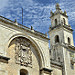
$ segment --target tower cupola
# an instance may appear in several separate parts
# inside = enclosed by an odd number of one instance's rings
[[[56,12],[58,13],[62,12],[60,7],[58,3],[56,5]]]
[[[70,25],[68,23],[68,19],[67,12],[65,11],[63,12],[60,7],[58,3],[57,3],[55,7],[56,9],[56,11],[54,12],[52,11],[50,12],[51,16],[50,15],[51,21],[51,27],[54,27],[58,25],[65,25],[70,27]]]

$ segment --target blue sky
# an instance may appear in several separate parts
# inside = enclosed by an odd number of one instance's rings
[[[44,33],[48,32],[49,28],[50,24],[51,26],[50,17],[49,19],[50,15],[50,11],[52,11],[50,10],[55,11],[55,4],[58,3],[59,3],[62,10],[62,11],[66,10],[69,17],[69,23],[73,29],[74,30],[73,34],[74,36],[74,40],[75,42],[75,20],[74,22],[75,16],[75,0],[0,0],[0,15],[5,17],[9,19],[15,21],[13,20],[17,19],[18,23],[22,24],[22,9],[20,8],[23,8],[24,14],[24,20],[23,25],[24,25],[30,28],[32,25],[34,29],[40,32]]]

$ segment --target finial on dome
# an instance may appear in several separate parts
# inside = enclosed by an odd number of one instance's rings
[[[15,22],[16,24],[17,20],[16,18],[14,22]]]
[[[14,22],[17,26],[18,24],[17,19],[16,18]]]
[[[31,25],[31,30],[33,30],[33,27]]]
[[[34,32],[34,30],[32,26],[31,27],[31,31]]]
[[[56,4],[56,9],[60,9],[59,3]]]
[[[52,11],[52,9],[50,13],[54,13]]]
[[[67,15],[66,9],[64,12],[65,15]]]
[[[48,37],[47,32],[45,33],[46,37]]]
[[[53,13],[51,9],[50,15],[53,16]]]

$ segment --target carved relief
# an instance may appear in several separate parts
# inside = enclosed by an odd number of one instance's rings
[[[51,59],[55,61],[62,62],[63,61],[62,56],[62,51],[60,50],[58,46],[52,46],[51,49]]]
[[[69,52],[70,56],[70,60],[72,65],[73,66],[75,62],[75,59],[74,52]]]
[[[32,54],[30,46],[30,43],[26,40],[23,38],[17,38],[16,41],[15,51],[15,55],[16,63],[22,65],[27,66],[31,66],[32,64]]]

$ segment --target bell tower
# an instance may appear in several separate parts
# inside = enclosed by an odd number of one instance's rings
[[[73,31],[71,27],[68,23],[68,17],[66,11],[62,12],[62,11],[58,3],[56,5],[56,10],[53,14],[52,10],[50,13],[52,15],[50,16],[51,20],[51,25],[49,33],[50,33],[50,44],[52,45],[57,43],[57,42],[61,43],[65,43],[70,44],[74,46],[73,40],[73,36],[72,31]]]
[[[68,17],[66,11],[63,12],[60,7],[58,3],[57,3],[55,7],[56,9],[56,11],[54,12],[51,11],[50,14],[51,16],[50,17],[51,21],[51,25],[49,29],[50,41],[50,48],[51,60],[52,64],[54,64],[58,65],[58,63],[61,67],[62,65],[62,74],[61,75],[73,75],[68,72],[71,71],[71,63],[70,52],[72,52],[74,48],[75,51],[75,49],[73,41],[73,31],[71,27],[68,22]],[[61,74],[57,74],[59,75]]]
[[[56,5],[56,10],[53,14],[52,10],[50,13],[52,15],[50,16],[51,20],[51,23],[52,27],[56,26],[62,23],[65,25],[68,25],[68,17],[66,11],[62,12],[62,11],[58,3]]]

